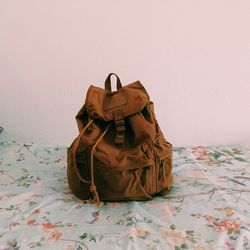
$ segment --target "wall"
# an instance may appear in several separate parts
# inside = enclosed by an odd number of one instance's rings
[[[0,4],[0,124],[9,133],[21,139],[57,144],[69,145],[77,135],[77,129],[74,117],[84,102],[87,87],[92,84],[102,87],[108,72],[116,72],[124,84],[140,80],[149,92],[154,103],[160,125],[167,138],[176,146],[246,143],[250,141],[250,1],[220,0],[159,1],[139,0],[132,1],[112,0],[103,1],[29,0],[16,1],[2,0]]]

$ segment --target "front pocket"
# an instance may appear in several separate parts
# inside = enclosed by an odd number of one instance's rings
[[[95,168],[95,181],[101,201],[102,200],[116,201],[121,200],[148,200],[152,198],[145,189],[142,185],[141,180],[141,168],[136,169],[119,171],[100,168]]]

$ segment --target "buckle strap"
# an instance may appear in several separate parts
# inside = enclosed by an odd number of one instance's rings
[[[121,109],[119,109],[114,111],[113,112],[113,117],[116,128],[116,132],[115,141],[116,144],[122,144],[124,141],[125,125],[125,123],[123,113]]]
[[[116,120],[114,121],[117,128],[118,127],[126,125],[125,124],[125,123],[124,119],[120,119],[122,120]]]

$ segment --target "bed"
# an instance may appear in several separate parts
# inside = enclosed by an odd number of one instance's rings
[[[0,249],[10,250],[15,249],[64,249],[68,250],[95,249],[109,250],[116,249],[141,249],[145,250],[172,249],[178,250],[185,249],[201,250],[206,249],[250,249],[250,148],[242,145],[228,145],[185,147],[175,147],[173,151],[174,158],[173,165],[174,184],[169,193],[162,197],[156,197],[151,201],[123,202],[106,202],[102,208],[76,198],[69,189],[66,177],[66,146],[40,144],[33,142],[24,142],[16,139],[2,131],[0,137]]]

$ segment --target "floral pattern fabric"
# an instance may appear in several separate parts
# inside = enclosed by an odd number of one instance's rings
[[[168,194],[162,197],[156,197],[149,201],[115,202],[105,202],[104,206],[98,207],[88,202],[77,199],[71,192],[68,186],[66,174],[66,147],[18,141],[1,133],[0,138],[0,250],[27,249],[59,249],[71,250],[92,249],[96,250],[135,249],[149,250],[168,249],[180,250],[185,249],[201,250],[206,249],[250,249],[250,148],[238,145],[220,146],[175,147],[173,151],[174,156],[173,163],[174,184],[172,188]]]

